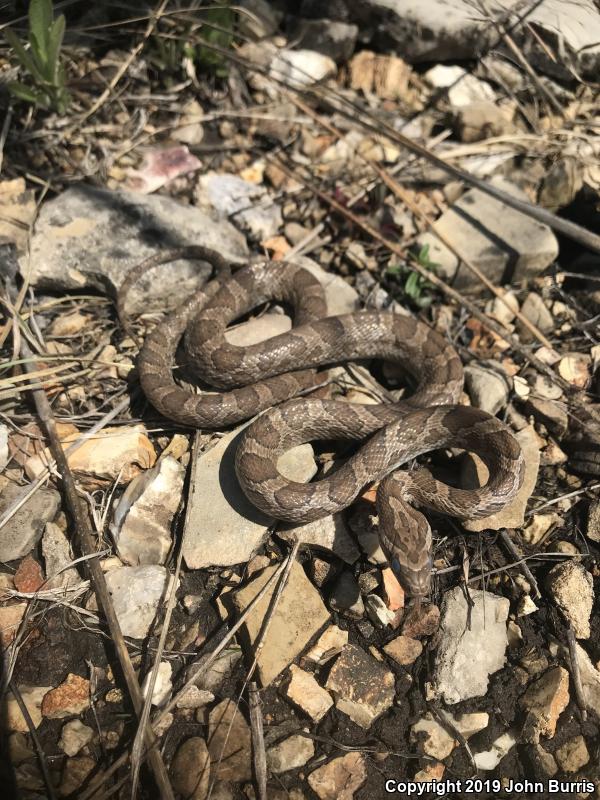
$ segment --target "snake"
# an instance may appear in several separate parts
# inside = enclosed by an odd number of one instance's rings
[[[117,296],[118,314],[126,327],[125,299],[133,283],[152,266],[183,256],[209,262],[215,277],[191,295],[145,337],[137,361],[140,384],[149,403],[165,417],[184,425],[212,431],[252,419],[243,431],[235,455],[235,470],[240,486],[253,505],[272,518],[297,523],[309,522],[347,509],[370,485],[377,484],[376,507],[380,544],[389,565],[408,596],[420,601],[430,595],[432,575],[432,530],[423,511],[429,509],[463,520],[486,517],[502,509],[515,498],[523,481],[524,461],[520,446],[505,423],[483,410],[460,403],[463,386],[463,365],[453,345],[424,322],[406,314],[366,310],[329,317],[322,283],[306,268],[289,262],[255,261],[233,272],[223,255],[199,245],[155,256],[130,271]],[[413,386],[411,395],[398,401],[367,405],[311,396],[311,388],[324,385],[322,369],[359,359],[381,359],[401,365]],[[339,467],[317,480],[303,483],[287,479],[278,468],[279,457],[296,445],[321,440],[347,440],[360,445]],[[438,480],[427,465],[415,465],[415,459],[436,450],[456,448],[476,453],[490,472],[486,483],[480,488],[459,488]],[[271,301],[292,308],[293,327],[287,332],[248,346],[231,345],[226,338],[227,326]],[[173,369],[180,342],[184,342],[183,364],[202,387],[200,391],[177,384]]]

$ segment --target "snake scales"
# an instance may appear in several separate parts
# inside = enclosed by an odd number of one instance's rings
[[[138,361],[140,381],[146,397],[161,414],[186,425],[215,429],[245,420],[265,411],[245,430],[236,455],[236,472],[243,490],[254,505],[274,518],[299,522],[310,521],[346,508],[370,482],[380,481],[377,497],[380,542],[392,568],[409,595],[420,598],[430,591],[432,539],[429,524],[415,506],[432,508],[461,519],[486,516],[504,507],[514,496],[522,483],[523,461],[519,446],[503,422],[478,409],[457,405],[463,386],[462,364],[455,350],[440,335],[410,317],[371,311],[328,317],[321,283],[307,270],[290,264],[264,262],[251,265],[231,275],[226,261],[216,252],[197,246],[170,252],[142,263],[131,272],[118,294],[120,320],[125,321],[124,301],[130,286],[151,267],[181,257],[202,259],[212,265],[217,276],[151,332],[145,340]],[[315,367],[360,358],[381,358],[401,364],[417,384],[412,396],[403,402],[367,406],[337,401],[297,397],[299,393],[321,382]],[[277,471],[278,456],[295,445],[317,439],[367,440],[341,467],[324,478],[308,485],[288,480]],[[398,467],[429,451],[456,446],[479,454],[491,475],[484,488],[465,490],[442,484],[425,468],[399,472]],[[270,299],[292,306],[295,327],[289,332],[247,347],[232,346],[224,339],[227,325]],[[175,384],[173,365],[178,344],[184,334],[188,365],[205,383],[225,391],[196,394]]]

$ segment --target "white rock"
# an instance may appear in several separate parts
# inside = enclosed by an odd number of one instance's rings
[[[73,586],[82,581],[76,568],[68,566],[73,560],[68,539],[59,526],[51,522],[47,522],[42,539],[42,548],[48,580],[45,587],[50,589]]]
[[[114,569],[106,574],[106,581],[113,600],[114,608],[124,635],[137,639],[145,637],[155,617],[159,604],[165,595],[169,577],[167,570],[160,566],[154,565],[147,566],[125,567]]]
[[[323,80],[336,74],[336,66],[334,61],[330,58],[314,51],[308,50],[287,50],[280,50],[271,63],[269,70],[270,76],[277,80],[286,82],[297,88],[305,87]]]
[[[594,667],[590,658],[585,650],[576,642],[577,659],[580,669],[584,699],[587,708],[593,710],[596,715],[600,717],[600,671]]]
[[[354,794],[367,779],[367,763],[364,755],[359,752],[351,752],[332,759],[309,774],[308,783],[320,800],[353,800]]]
[[[39,726],[42,720],[41,706],[44,696],[55,687],[50,686],[40,687],[23,685],[18,687],[23,701],[28,711],[35,728]],[[22,714],[19,706],[12,693],[8,693],[6,701],[6,708],[5,725],[7,730],[23,733],[28,733],[29,729],[28,724]]]
[[[305,657],[307,660],[317,664],[322,665],[341,652],[343,648],[348,642],[348,632],[335,625],[330,625],[319,638],[316,643],[308,652]]]
[[[152,704],[155,706],[161,706],[169,698],[172,691],[172,666],[170,662],[166,661],[162,661],[159,666],[152,694]],[[151,674],[149,672],[144,679],[142,689],[144,698],[147,698]]]
[[[484,695],[488,686],[489,676],[504,666],[507,643],[506,623],[509,609],[509,600],[486,591],[472,590],[469,594],[474,606],[469,608],[461,588],[457,587],[444,596],[438,637],[438,646],[434,677],[434,689],[437,696],[441,696],[449,705],[465,699]]]
[[[286,694],[289,699],[298,706],[316,722],[320,721],[334,703],[328,692],[320,686],[312,674],[305,671],[294,665],[290,665],[290,672],[291,678],[286,688]]]
[[[516,313],[519,309],[519,302],[516,296],[511,289],[502,293],[502,299],[496,297],[487,303],[485,309],[488,314],[501,323],[505,325],[509,324],[515,319]]]
[[[466,106],[479,101],[489,101],[494,102],[496,98],[492,87],[487,83],[478,79],[459,66],[453,66],[438,64],[427,71],[423,76],[434,88],[449,88],[447,93],[449,104],[455,108]]]
[[[305,524],[285,526],[278,530],[278,535],[291,542],[292,537],[297,537],[302,543],[319,549],[328,550],[348,564],[355,563],[360,554],[358,549],[348,529],[344,512],[340,512]]]
[[[168,455],[159,461],[155,467],[141,474],[131,482],[115,506],[114,519],[110,527],[119,557],[129,565],[164,564],[172,545],[171,529],[172,521],[181,501],[185,470],[177,460]]]
[[[590,619],[594,601],[593,578],[581,563],[575,560],[569,560],[554,567],[548,575],[547,580],[548,587],[554,599],[567,621],[573,628],[576,638],[590,638]]]
[[[202,707],[214,701],[215,697],[213,693],[207,690],[198,688],[200,687],[193,685],[188,688],[183,696],[178,700],[176,704],[178,708],[194,709]]]
[[[510,386],[505,375],[500,371],[473,364],[465,367],[465,385],[474,406],[480,408],[494,416],[507,405]]]
[[[527,594],[519,599],[517,610],[517,617],[524,617],[536,612],[539,609],[529,594]]]
[[[494,741],[489,751],[483,751],[474,755],[474,759],[477,769],[488,771],[493,770],[516,743],[515,735],[510,731],[503,734]]]
[[[94,738],[94,730],[77,719],[66,722],[62,729],[60,739],[58,743],[60,748],[70,757],[77,755],[83,747],[84,747]]]
[[[8,438],[9,428],[4,424],[0,424],[0,473],[4,470],[9,460]]]
[[[310,738],[297,734],[285,739],[267,750],[267,763],[268,767],[272,773],[278,774],[304,766],[309,759],[313,757],[315,750],[313,742]]]

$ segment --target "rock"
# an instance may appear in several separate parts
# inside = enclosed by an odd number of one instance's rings
[[[9,562],[27,555],[40,540],[46,523],[54,518],[60,506],[60,494],[52,489],[38,488],[23,504],[0,530],[0,562]],[[0,517],[2,517],[28,493],[30,487],[26,486],[21,487],[11,481],[7,481],[4,486],[0,485]]]
[[[576,643],[577,658],[580,670],[584,699],[587,708],[593,710],[596,715],[600,717],[600,671],[594,667],[591,660],[586,652],[580,645]]]
[[[427,714],[411,727],[411,741],[417,741],[419,746],[419,751],[431,757],[442,761],[449,756],[456,744],[454,737],[449,734],[430,714]]]
[[[286,688],[286,696],[312,718],[314,722],[319,722],[324,716],[333,704],[333,700],[327,691],[320,686],[312,674],[305,671],[294,665],[290,665],[290,672],[291,678]]]
[[[230,781],[238,783],[246,780],[250,780],[252,776],[251,741],[250,729],[241,712],[231,700],[225,699],[209,712],[208,719],[208,734],[207,741],[211,762],[211,773],[213,777],[221,781]]]
[[[76,568],[68,566],[73,560],[68,539],[59,526],[51,522],[47,522],[42,539],[42,551],[44,558],[47,577],[46,588],[51,589],[72,587],[82,581]]]
[[[478,770],[489,771],[494,770],[500,762],[516,743],[516,738],[512,731],[508,731],[496,739],[489,750],[480,752],[474,755],[474,759],[475,765]]]
[[[42,720],[42,714],[41,710],[42,702],[45,696],[54,687],[39,687],[23,685],[17,687],[22,699],[28,711],[35,728],[39,726]],[[6,715],[4,724],[7,730],[14,731],[21,733],[29,733],[29,728],[27,723],[21,712],[18,704],[12,693],[8,693],[6,701]]]
[[[394,628],[398,627],[402,612],[398,615],[393,611],[389,609],[383,599],[378,595],[374,593],[369,593],[365,599],[365,608],[368,616],[375,626],[379,628],[390,626]]]
[[[175,179],[198,171],[202,165],[201,161],[195,156],[190,153],[188,147],[182,144],[178,145],[150,147],[144,150],[142,161],[138,169],[127,169],[126,174],[125,188],[144,194],[149,194],[156,191]]]
[[[333,561],[328,561],[315,555],[308,564],[308,572],[311,580],[318,588],[322,588],[330,581],[338,575],[341,570],[342,566],[337,560]]]
[[[530,292],[527,296],[521,309],[522,315],[537,327],[543,333],[547,333],[553,330],[555,324],[552,315],[539,294]],[[518,320],[517,327],[521,340],[525,342],[533,341],[533,334]]]
[[[540,735],[551,739],[555,733],[558,718],[569,702],[569,674],[563,667],[556,666],[543,673],[541,677],[532,683],[520,700],[520,704],[528,711],[524,726],[523,735],[526,741],[539,744]]]
[[[90,681],[78,675],[70,673],[61,685],[51,690],[44,696],[41,708],[42,715],[50,719],[61,719],[66,717],[80,714],[90,706]]]
[[[199,686],[191,685],[177,702],[177,708],[191,709],[195,709],[203,707],[213,702],[215,698],[214,694],[207,690],[197,687]]]
[[[31,283],[44,289],[78,291],[90,286],[104,294],[108,289],[114,294],[131,268],[145,259],[169,248],[200,244],[216,250],[235,263],[241,263],[248,254],[244,238],[229,222],[213,220],[194,206],[181,204],[163,195],[145,195],[129,192],[114,192],[79,183],[42,205],[31,243]],[[181,298],[188,296],[205,282],[209,274],[208,267],[199,268],[198,260],[179,260],[149,273],[132,288],[127,305],[130,312],[143,310],[173,308],[181,304]],[[28,263],[22,263],[21,270],[27,275]]]
[[[494,416],[507,405],[510,385],[506,377],[501,371],[476,365],[468,365],[465,369],[465,384],[473,405],[484,410]]]
[[[553,756],[548,752],[539,744],[535,744],[529,752],[532,757],[533,762],[537,769],[541,772],[543,776],[551,778],[557,773],[558,769],[556,762]]]
[[[262,543],[272,522],[270,518],[260,512],[249,502],[239,486],[234,469],[235,454],[244,425],[222,437],[208,452],[195,454],[192,466],[191,490],[189,495],[186,522],[187,534],[183,544],[183,555],[188,569],[199,569],[209,566],[227,566],[247,562]]]
[[[29,748],[27,739],[25,735],[15,731],[8,736],[8,754],[10,759],[10,763],[14,766],[18,765],[25,761],[35,758],[35,754],[33,750]]]
[[[445,771],[445,765],[440,763],[430,762],[425,765],[423,769],[415,773],[414,777],[414,781],[418,783],[438,782],[441,781]]]
[[[272,201],[264,186],[249,182],[235,175],[210,172],[200,176],[196,189],[195,196],[197,205],[201,208],[215,212],[222,219],[229,219],[237,226],[260,242],[277,234],[283,222],[280,208]]]
[[[478,103],[494,103],[496,98],[493,90],[489,84],[480,80],[461,67],[438,64],[426,71],[423,77],[433,87],[437,89],[447,89],[447,98],[450,105],[455,109],[465,108]]]
[[[352,619],[359,619],[364,616],[365,610],[358,583],[354,577],[350,572],[343,571],[337,580],[330,597],[330,605],[333,610]]]
[[[58,316],[53,321],[48,328],[47,334],[54,337],[71,337],[81,332],[85,327],[89,325],[91,320],[90,316],[76,311],[71,313]]]
[[[538,609],[537,605],[535,604],[530,595],[527,594],[520,598],[517,608],[517,617],[524,617],[536,612]]]
[[[384,666],[355,645],[350,644],[345,646],[332,668],[325,687],[336,695],[336,707],[351,718],[356,723],[367,730],[374,721],[392,705],[395,694],[395,684],[393,674]]]
[[[0,642],[3,648],[7,647],[14,639],[27,609],[28,603],[26,602],[18,602],[7,605],[0,606]]]
[[[34,189],[26,189],[25,178],[16,178],[11,180],[4,180],[0,182],[0,241],[5,245],[14,245],[18,253],[26,253],[28,249],[29,230],[36,217],[37,206]],[[12,270],[3,275],[8,278],[15,278]],[[2,272],[6,269],[3,264]]]
[[[545,514],[534,514],[529,524],[521,532],[521,537],[523,541],[532,546],[538,545],[550,530],[558,525],[562,524],[562,518],[555,512],[550,512]]]
[[[473,604],[470,609],[460,586],[445,595],[441,615],[436,662],[433,682],[436,695],[442,697],[446,703],[453,704],[465,699],[484,695],[488,686],[489,675],[502,668],[505,662],[505,652],[507,645],[506,623],[509,609],[509,601],[505,598],[478,590],[471,590],[470,597]],[[467,670],[464,665],[470,665]]]
[[[513,114],[511,109],[504,106],[496,105],[495,101],[483,100],[459,107],[455,122],[456,132],[460,140],[465,143],[470,143],[513,132],[514,128],[512,121]]]
[[[578,735],[564,744],[555,751],[555,757],[558,764],[564,772],[577,772],[589,762],[590,756],[583,736]]]
[[[68,455],[68,462],[73,472],[79,475],[98,479],[97,484],[104,485],[108,482],[121,484],[128,483],[142,471],[153,466],[156,460],[156,454],[142,424],[115,428],[108,427],[97,433]],[[45,448],[41,453],[28,459],[25,469],[31,479],[37,478],[43,471],[50,458],[49,448]],[[62,448],[66,449],[80,437],[80,432],[72,425],[60,437]]]
[[[269,74],[274,80],[283,82],[296,88],[303,88],[324,80],[336,74],[336,64],[331,58],[311,50],[295,50],[281,49],[270,63]]]
[[[594,601],[593,580],[592,576],[579,561],[570,560],[555,566],[548,575],[547,580],[548,587],[554,599],[567,621],[573,628],[576,638],[590,638],[590,619]]]
[[[169,698],[172,691],[172,666],[170,662],[166,661],[162,661],[159,666],[152,694],[152,704],[155,706],[161,706]],[[148,694],[149,685],[151,673],[149,672],[145,677],[142,688],[144,699]]]
[[[315,750],[313,742],[310,738],[297,734],[285,739],[267,750],[267,764],[270,771],[275,774],[279,774],[294,769],[304,766],[314,755]]]
[[[208,749],[204,739],[196,736],[188,739],[179,746],[171,764],[170,774],[174,790],[186,800],[205,800],[208,793],[210,774],[210,759]]]
[[[419,606],[413,605],[408,608],[403,619],[402,633],[405,637],[418,638],[431,635],[438,630],[440,618],[440,611],[437,605],[431,604]]]
[[[185,470],[179,462],[169,455],[160,460],[155,467],[141,474],[131,482],[117,503],[114,512],[114,518],[110,528],[118,554],[122,561],[129,565],[164,564],[172,545],[171,529],[172,521],[181,501]]]
[[[495,297],[486,304],[485,310],[487,314],[491,316],[503,325],[509,325],[515,318],[516,314],[519,310],[519,302],[516,296],[512,290],[508,290],[502,292],[502,299]]]
[[[138,639],[145,638],[153,622],[160,602],[165,596],[169,578],[167,570],[160,566],[154,565],[132,567],[125,566],[111,570],[106,575],[106,581],[113,600],[114,608],[124,635]]]
[[[413,663],[421,655],[423,648],[421,642],[408,636],[400,635],[385,645],[383,649],[396,663],[405,666]]]
[[[475,520],[464,521],[463,526],[467,531],[477,532],[487,529],[498,530],[502,528],[519,528],[524,524],[525,514],[527,503],[536,485],[540,459],[538,438],[533,428],[529,425],[514,434],[522,450],[525,466],[523,483],[515,498],[502,510],[489,516]],[[470,464],[476,466],[478,477],[477,481],[468,480],[465,474],[463,478],[465,488],[477,488],[483,485],[488,478],[489,472],[478,456],[471,454],[465,460],[465,467]],[[466,468],[464,472],[468,475]]]
[[[339,64],[349,60],[354,50],[359,30],[357,25],[328,19],[311,19],[299,18],[290,32],[290,38],[294,40],[295,47],[319,53],[331,59]]]
[[[19,592],[28,593],[34,593],[38,591],[44,583],[44,575],[40,564],[31,555],[27,555],[21,562],[14,576],[14,583],[15,587]]]
[[[85,746],[91,742],[94,736],[94,730],[77,719],[75,719],[66,723],[62,728],[59,743],[59,747],[70,757],[77,755]]]
[[[223,650],[215,660],[208,670],[196,681],[196,686],[203,690],[217,694],[224,683],[228,678],[242,656],[241,649],[236,646],[232,646]],[[190,673],[187,678],[191,677],[191,671],[195,672],[198,665],[198,663],[190,667]]]
[[[591,377],[591,357],[584,353],[571,353],[562,357],[558,364],[558,371],[561,376],[572,385],[580,389],[584,389],[588,387]]]
[[[97,767],[97,763],[96,759],[85,756],[77,756],[66,760],[64,764],[61,782],[58,790],[61,797],[73,795],[80,789],[93,770]]]
[[[590,504],[587,516],[587,521],[586,534],[591,541],[600,542],[600,501],[595,501]]]
[[[249,12],[249,15],[243,14],[239,14],[239,27],[242,33],[247,37],[253,40],[264,38],[276,34],[284,15],[282,11],[276,9],[266,0],[241,0],[239,6]]]
[[[269,312],[262,316],[253,318],[233,328],[226,330],[225,338],[228,343],[240,346],[246,346],[261,342],[269,338],[288,332],[292,326],[292,319],[285,314]],[[312,447],[308,443],[292,449],[302,452],[299,448],[309,448],[312,454]]]
[[[542,424],[547,428],[549,432],[562,439],[568,428],[569,420],[565,404],[539,398],[535,397],[530,397],[525,406],[527,412],[533,415],[536,421]]]
[[[317,591],[308,580],[300,564],[295,562],[290,570],[288,582],[283,592],[279,603],[274,613],[258,659],[258,672],[263,686],[268,686],[300,653],[311,639],[328,621],[329,615]],[[260,632],[274,591],[273,586],[253,609],[242,627],[246,637],[252,648]],[[244,587],[235,593],[234,604],[241,614],[278,567],[275,565],[266,569]]]
[[[197,145],[201,143],[204,137],[204,129],[202,123],[205,113],[201,106],[196,99],[191,99],[182,106],[178,127],[171,131],[171,137],[175,140],[182,143],[190,145]]]
[[[295,257],[294,263],[299,264],[313,274],[319,281],[324,288],[328,314],[331,316],[352,313],[361,307],[360,297],[355,289],[345,280],[340,276],[333,273],[327,272],[314,261],[305,257]]]
[[[335,625],[330,625],[319,638],[316,643],[308,652],[304,658],[309,661],[319,665],[322,665],[341,652],[343,648],[348,642],[348,632]]]
[[[348,530],[344,513],[340,512],[308,523],[290,526],[278,530],[278,535],[288,541],[297,536],[302,543],[321,549],[327,550],[333,553],[348,564],[353,564],[358,558],[360,553],[353,539]]]
[[[310,773],[308,777],[308,782],[311,788],[321,800],[353,800],[354,794],[362,785],[367,777],[367,769],[365,757],[360,752],[350,752],[344,756],[337,757]]]
[[[558,255],[557,240],[550,228],[528,217],[478,189],[469,189],[434,223],[432,231],[421,234],[417,239],[420,246],[429,245],[429,255],[432,262],[438,264],[438,275],[459,289],[479,289],[479,284],[472,273],[459,263],[457,257],[434,235],[437,231],[449,239],[463,256],[478,267],[490,281],[496,284],[514,283],[533,277],[545,269]],[[490,183],[522,199],[527,199],[523,192],[504,179],[494,178]]]

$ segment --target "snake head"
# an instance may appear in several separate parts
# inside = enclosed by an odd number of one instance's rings
[[[412,598],[419,600],[429,596],[431,588],[431,577],[432,563],[430,558],[420,559],[418,564],[405,564],[401,563],[397,556],[392,556],[389,560],[390,566],[395,576],[407,595]]]

